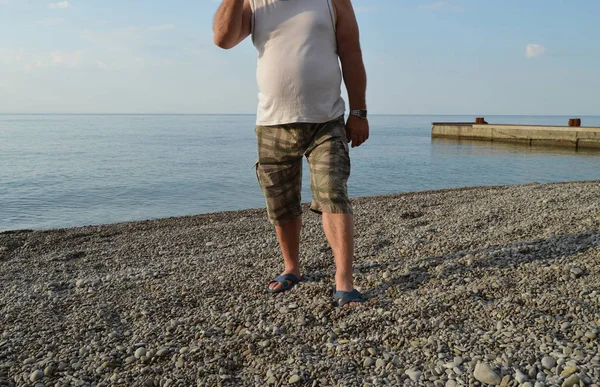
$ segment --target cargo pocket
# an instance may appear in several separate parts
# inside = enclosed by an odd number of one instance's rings
[[[258,172],[259,161],[257,160],[254,164],[252,168],[256,169],[255,170],[256,177],[260,187],[261,184],[260,183],[260,180]]]

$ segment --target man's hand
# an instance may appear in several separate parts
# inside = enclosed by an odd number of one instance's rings
[[[369,137],[369,125],[368,120],[360,118],[359,117],[350,115],[348,118],[346,125],[346,133],[348,142],[352,141],[352,147],[357,147],[366,141]]]

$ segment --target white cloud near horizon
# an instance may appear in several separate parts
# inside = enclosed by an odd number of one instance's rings
[[[48,8],[53,9],[65,9],[69,7],[70,6],[69,1],[61,1],[59,2],[52,2],[48,4]]]
[[[82,67],[84,53],[82,50],[72,51],[54,51],[43,54],[34,53],[30,53],[22,49],[15,49],[0,51],[0,61],[6,65],[11,65],[29,72],[37,68],[61,67],[62,68],[76,69]]]
[[[537,44],[527,44],[526,49],[526,57],[529,58],[533,58],[541,56],[545,54],[547,50],[544,46]]]

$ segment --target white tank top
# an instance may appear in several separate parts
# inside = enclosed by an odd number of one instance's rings
[[[259,90],[257,116],[257,125],[277,125],[296,122],[317,123],[327,122],[345,113],[345,103],[341,96],[341,83],[342,77],[338,59],[333,8],[330,0],[251,0],[253,14],[252,25],[252,40],[258,52],[257,79]]]

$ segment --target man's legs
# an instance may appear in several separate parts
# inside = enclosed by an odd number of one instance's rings
[[[275,226],[276,233],[280,246],[284,261],[284,270],[282,274],[292,274],[299,278],[300,278],[299,258],[299,251],[300,235],[302,223],[301,217],[296,217],[295,219]],[[279,282],[274,282],[268,287],[271,289],[276,289],[282,286]]]
[[[302,223],[301,194],[303,145],[302,145],[303,135],[308,124],[288,124],[279,126],[257,126],[256,130],[258,145],[257,177],[266,199],[267,209],[269,220],[275,227],[276,234],[284,261],[284,269],[282,274],[292,274],[300,280],[299,255],[299,246]],[[267,285],[271,291],[283,287],[281,283],[274,281]]]
[[[350,175],[350,161],[343,116],[323,125],[320,130],[315,136],[307,152],[307,156],[311,174],[311,187],[313,199],[311,209],[315,212],[322,214],[323,228],[328,241],[333,251],[336,267],[335,279],[336,291],[350,292],[354,290],[353,284],[352,269],[354,251],[352,207],[347,194],[347,181]],[[352,305],[357,303],[348,303]]]

